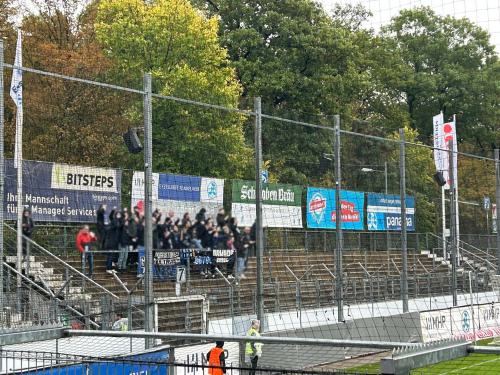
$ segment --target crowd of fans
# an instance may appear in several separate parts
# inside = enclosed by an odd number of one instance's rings
[[[228,216],[221,207],[215,218],[208,217],[206,209],[202,208],[196,215],[193,220],[188,212],[178,218],[174,211],[169,211],[165,218],[160,211],[154,210],[152,218],[153,236],[153,249],[158,250],[183,249],[197,249],[205,253],[213,249],[234,250],[234,254],[227,268],[229,277],[236,277],[245,278],[244,274],[248,255],[252,251],[255,240],[255,227],[246,227],[240,230],[236,218]],[[144,250],[144,238],[145,218],[138,206],[131,211],[126,208],[121,209],[113,208],[110,213],[106,216],[106,206],[102,205],[97,212],[97,234],[92,233],[88,226],[84,226],[77,235],[76,246],[82,254],[82,261],[88,264],[88,274],[92,277],[93,265],[93,259],[91,247],[96,245],[102,250],[107,251],[106,271],[111,274],[115,272],[125,272],[130,266],[138,263],[138,251]],[[202,273],[207,277],[214,277],[213,268],[207,267]],[[236,275],[230,271],[236,267]]]

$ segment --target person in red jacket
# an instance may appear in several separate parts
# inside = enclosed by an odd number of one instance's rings
[[[78,233],[76,237],[76,246],[82,256],[82,273],[85,273],[85,264],[88,263],[88,276],[92,278],[93,270],[93,255],[90,249],[90,244],[97,241],[97,238],[93,232],[91,232],[88,225],[84,225],[82,229]]]

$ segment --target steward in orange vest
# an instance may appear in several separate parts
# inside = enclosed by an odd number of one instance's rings
[[[223,341],[216,341],[216,346],[210,350],[207,354],[208,363],[209,367],[208,371],[210,375],[222,375],[226,373],[225,362],[225,355],[223,347],[224,343]]]

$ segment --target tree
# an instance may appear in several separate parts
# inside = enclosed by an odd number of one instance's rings
[[[117,161],[123,153],[121,135],[129,123],[123,116],[122,103],[124,98],[112,92],[87,85],[25,72],[23,78],[24,119],[23,136],[23,157],[27,159],[69,163],[82,165],[117,166]],[[105,80],[111,61],[103,55],[98,45],[88,31],[93,22],[90,12],[83,13],[78,10],[79,3],[75,0],[58,1],[54,0],[38,1],[38,8],[34,8],[22,18],[23,50],[24,65],[47,71],[65,74],[88,79]],[[7,94],[6,99],[6,156],[13,156],[14,140],[15,107]],[[13,62],[15,44],[15,37],[9,44],[9,55]],[[6,80],[7,91],[10,80]]]
[[[416,230],[419,232],[433,232],[436,228],[438,216],[438,212],[436,203],[439,196],[437,185],[434,182],[432,177],[435,171],[432,157],[432,150],[425,147],[422,143],[418,141],[419,135],[417,131],[409,127],[405,127],[405,141],[413,144],[407,144],[405,148],[405,156],[406,167],[405,171],[406,181],[406,189],[407,195],[415,197],[415,202]],[[395,148],[392,154],[391,162],[397,165],[400,163],[399,154],[399,148]],[[395,133],[391,137],[396,140],[400,140],[399,133]]]
[[[357,100],[367,85],[368,76],[363,65],[363,55],[368,46],[369,34],[359,29],[359,21],[367,15],[361,8],[350,8],[342,12],[338,10],[334,19],[330,18],[318,4],[309,0],[215,0],[205,1],[199,0],[194,3],[209,14],[220,16],[220,31],[221,43],[227,50],[243,87],[243,101],[250,103],[252,97],[261,96],[265,113],[326,125],[333,125],[333,114],[342,114],[343,128],[349,128],[350,119],[357,110]],[[324,174],[319,172],[319,165],[323,153],[331,153],[332,145],[331,132],[264,119],[263,126],[263,156],[271,162],[270,166],[281,181],[295,183],[315,182],[321,179]]]
[[[217,35],[218,25],[216,18],[206,18],[194,9],[187,0],[159,0],[151,3],[133,0],[106,0],[99,3],[96,31],[105,51],[117,64],[116,77],[122,82],[140,85],[142,72],[152,72],[154,92],[236,108],[239,102],[241,88],[227,58],[227,52],[220,47]],[[251,151],[244,143],[243,123],[245,119],[240,115],[164,100],[155,100],[153,120],[154,166],[155,170],[228,177],[240,177],[249,172]]]
[[[447,117],[457,113],[459,138],[478,144],[482,148],[490,148],[491,137],[499,137],[497,121],[499,116],[498,101],[500,90],[498,83],[500,76],[498,57],[490,43],[488,33],[464,18],[460,19],[438,16],[429,8],[423,7],[404,11],[383,29],[379,47],[375,52],[374,60],[378,58],[376,69],[378,82],[383,83],[385,97],[392,97],[392,103],[398,103],[401,110],[407,113],[412,127],[425,137],[430,137],[432,133],[432,115],[443,111]]]

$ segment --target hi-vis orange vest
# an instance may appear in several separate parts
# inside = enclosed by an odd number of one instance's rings
[[[209,359],[208,357],[208,362],[209,366],[217,366],[219,367],[209,367],[208,371],[210,375],[223,375],[223,370],[220,366],[221,366],[220,355],[224,352],[224,348],[215,347],[211,349]]]

